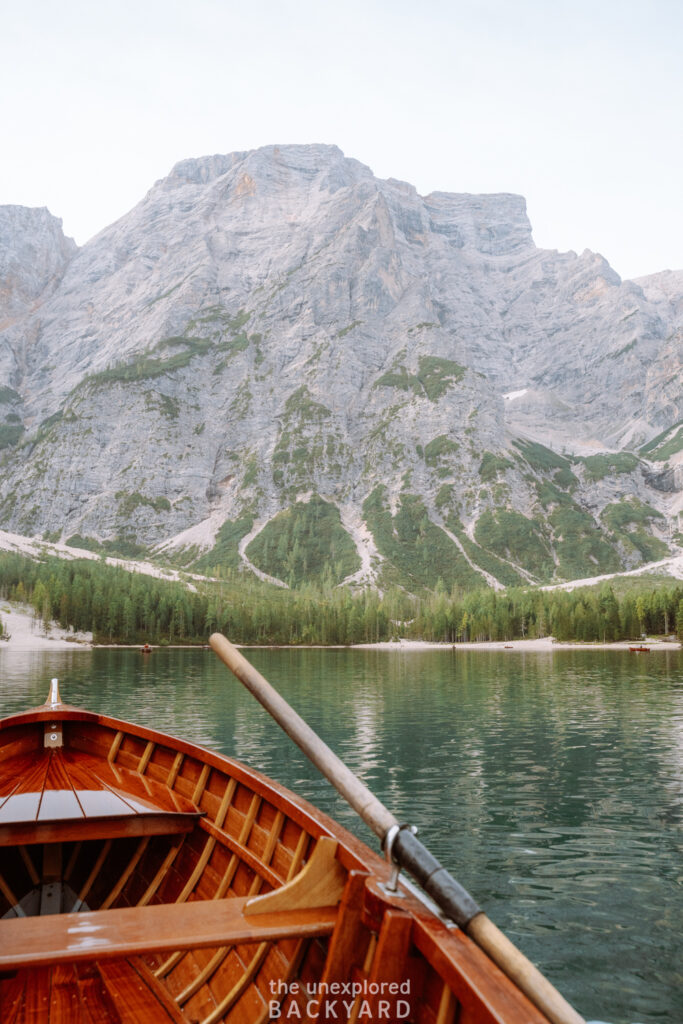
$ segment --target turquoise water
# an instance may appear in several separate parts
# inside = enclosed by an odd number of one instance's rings
[[[626,652],[560,651],[551,654],[447,651],[253,650],[250,659],[397,816],[419,826],[421,839],[587,1018],[619,1023],[683,1022],[683,864],[683,655],[674,651],[634,657]],[[44,701],[51,675],[60,677],[63,700],[155,727],[239,757],[293,788],[376,847],[376,840],[210,651],[164,650],[145,657],[134,651],[74,651],[38,655],[0,652],[0,713],[7,714]]]

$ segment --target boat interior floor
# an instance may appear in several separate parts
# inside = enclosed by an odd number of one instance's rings
[[[0,975],[0,1011],[3,1024],[17,1024],[21,1021],[38,1020],[66,1024],[111,1024],[115,1022],[136,1020],[187,1024],[187,1019],[164,987],[140,958],[130,958],[52,965],[37,969],[24,969],[11,974]]]

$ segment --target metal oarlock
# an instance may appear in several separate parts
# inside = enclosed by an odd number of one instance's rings
[[[385,891],[395,896],[403,896],[398,887],[398,883],[401,867],[399,863],[394,860],[392,850],[397,837],[402,830],[408,830],[414,835],[418,834],[416,826],[405,824],[400,825],[396,824],[390,827],[385,836],[383,844],[386,859],[392,869],[392,873],[388,882],[384,885],[380,886]]]

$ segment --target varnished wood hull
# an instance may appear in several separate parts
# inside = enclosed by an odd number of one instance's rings
[[[0,1019],[3,1023],[153,1021],[249,1024],[271,1020],[407,1021],[416,1024],[542,1024],[547,1020],[460,930],[447,925],[409,891],[397,896],[382,889],[390,874],[384,861],[344,829],[283,787],[240,763],[162,734],[59,704],[16,716],[0,723],[0,920]],[[95,791],[130,799],[130,815],[84,814],[61,820],[39,812],[59,786],[69,787],[86,810]],[[20,809],[42,785],[34,821]],[[59,735],[58,746],[46,747],[46,737]],[[30,770],[46,761],[42,776]]]

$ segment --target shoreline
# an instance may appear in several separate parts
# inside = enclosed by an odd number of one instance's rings
[[[354,649],[373,649],[407,651],[442,650],[465,651],[496,651],[505,650],[542,653],[552,653],[559,650],[614,650],[629,651],[631,647],[646,646],[653,652],[659,650],[680,651],[683,646],[680,641],[661,640],[657,638],[648,638],[644,640],[605,642],[555,641],[552,637],[499,641],[461,642],[451,643],[401,639],[397,641],[388,641],[371,644],[363,644],[349,645]]]
[[[607,643],[570,641],[556,642],[552,637],[498,641],[460,642],[454,643],[405,639],[345,645],[327,645],[235,644],[238,648],[246,650],[266,649],[281,650],[371,650],[400,652],[453,651],[511,651],[549,654],[559,650],[601,650],[628,651],[630,647],[645,646],[653,653],[657,651],[682,651],[682,642],[655,638]],[[54,622],[46,635],[38,631],[38,621],[28,606],[10,606],[9,602],[0,602],[0,617],[9,640],[0,641],[0,651],[28,652],[107,649],[118,650],[139,650],[142,644],[95,644],[91,634],[63,630]],[[206,644],[150,644],[152,651],[171,649],[185,650],[203,649]]]
[[[0,651],[31,652],[90,649],[94,647],[91,633],[77,633],[72,630],[65,630],[53,622],[46,634],[40,631],[40,621],[34,615],[33,610],[30,606],[13,604],[7,601],[0,601],[0,613],[4,634],[9,635],[9,640],[0,640]]]

